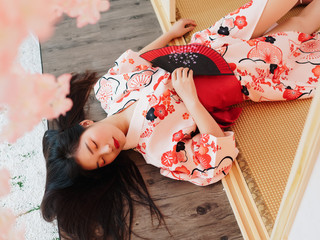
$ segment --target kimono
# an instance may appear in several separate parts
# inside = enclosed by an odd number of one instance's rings
[[[125,149],[132,148],[142,154],[147,163],[159,168],[162,175],[175,179],[188,181],[201,186],[216,182],[224,177],[229,171],[238,153],[236,146],[233,132],[225,132],[225,137],[218,137],[208,134],[200,134],[194,121],[183,102],[177,94],[172,86],[170,74],[161,68],[153,68],[150,63],[139,57],[138,53],[128,50],[116,61],[115,67],[111,68],[97,83],[94,89],[97,98],[109,116],[119,112],[136,102],[126,139]]]
[[[212,135],[198,132],[197,127],[192,117],[172,86],[170,73],[158,67],[154,67],[131,50],[127,50],[116,60],[115,65],[97,83],[94,88],[97,99],[101,102],[101,106],[109,116],[119,112],[136,102],[133,115],[127,135],[126,148],[132,148],[142,154],[147,163],[160,168],[160,173],[164,176],[178,180],[188,181],[201,186],[214,183],[222,179],[229,172],[238,153],[233,132],[227,130],[224,137],[216,137]],[[212,48],[219,52],[229,64],[242,87],[243,98],[258,101],[290,100],[313,96],[320,74],[320,46],[319,34],[308,35],[296,32],[283,32],[254,39],[250,39],[252,34],[267,1],[267,0],[250,2],[224,17],[209,28],[194,34],[190,43],[203,44]]]
[[[214,49],[220,53],[229,64],[235,75],[239,80],[242,86],[242,91],[246,98],[255,101],[269,101],[290,100],[313,97],[320,75],[320,44],[319,31],[311,35],[299,32],[290,31],[277,33],[260,37],[255,39],[251,39],[252,34],[268,0],[252,0],[235,11],[225,16],[209,28],[194,34],[191,39],[191,43],[196,43],[205,45]]]

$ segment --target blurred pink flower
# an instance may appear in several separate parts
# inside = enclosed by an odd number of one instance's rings
[[[5,237],[8,237],[11,230],[12,226],[15,222],[15,217],[11,210],[0,208],[0,239],[9,239]]]
[[[100,18],[100,12],[103,12],[108,10],[110,6],[109,1],[103,0],[56,0],[57,8],[57,12],[61,14],[64,12],[71,17],[77,18],[77,25],[79,28],[84,26],[88,24],[95,24]]]
[[[64,12],[71,17],[77,18],[77,26],[82,27],[88,24],[95,24],[100,18],[100,12],[105,11],[109,9],[109,2],[100,0],[17,0],[0,0],[0,73],[6,72],[11,66],[17,55],[17,51],[22,41],[28,35],[29,31],[33,32],[42,42],[50,38],[54,31],[54,26]]]
[[[25,132],[29,131],[44,118],[50,119],[55,118],[69,110],[72,105],[72,101],[68,98],[66,98],[69,92],[69,82],[71,78],[71,74],[64,74],[56,79],[53,75],[47,74],[29,74],[17,66],[8,80],[0,83],[0,89],[2,89],[1,83],[11,83],[9,84],[4,84],[4,89],[10,89],[10,91],[1,91],[0,99],[0,103],[4,103],[8,108],[8,116],[9,124],[3,127],[1,135],[1,140],[6,140],[13,143],[18,138],[22,136]]]
[[[0,197],[4,196],[8,194],[9,194],[10,190],[10,186],[9,182],[10,178],[10,174],[8,170],[6,169],[0,169]]]
[[[44,41],[50,37],[54,30],[54,26],[63,13],[67,14],[71,17],[77,18],[77,26],[81,27],[87,24],[94,24],[100,19],[100,12],[109,10],[109,1],[96,0],[7,0],[0,0],[0,110],[5,106],[8,110],[9,124],[2,129],[1,140],[7,139],[11,143],[31,129],[44,118],[50,119],[55,118],[69,110],[72,105],[72,101],[65,96],[69,93],[69,81],[71,76],[67,74],[61,76],[57,79],[53,76],[49,74],[29,74],[14,65],[20,44],[28,34],[30,30],[39,37],[40,41]]]
[[[21,240],[25,239],[24,235],[24,231],[22,230],[17,231],[15,227],[15,222],[16,218],[12,212],[11,210],[7,209],[0,208],[0,240],[9,240],[7,239],[14,240]]]

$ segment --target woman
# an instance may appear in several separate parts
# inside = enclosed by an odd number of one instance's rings
[[[95,74],[73,75],[70,97],[74,100],[74,107],[66,116],[59,119],[62,131],[49,130],[44,137],[44,153],[47,163],[47,177],[45,194],[41,207],[44,218],[49,221],[57,218],[62,232],[73,239],[110,238],[121,239],[130,238],[134,204],[137,202],[150,207],[151,214],[156,214],[160,224],[164,219],[153,202],[137,168],[126,156],[124,150],[134,148],[144,156],[147,162],[160,168],[161,174],[176,179],[189,181],[198,185],[206,185],[216,182],[227,174],[237,153],[232,132],[224,133],[202,104],[209,95],[201,91],[198,97],[192,71],[185,68],[178,68],[171,75],[162,69],[153,67],[136,53],[129,50],[116,61],[116,65],[95,84],[95,93],[102,106],[108,114],[107,118],[95,123],[90,120],[84,120],[82,109],[92,85],[97,79]],[[220,53],[230,65],[242,86],[242,91],[246,98],[256,101],[293,99],[312,96],[320,74],[317,67],[319,60],[317,53],[318,35],[310,35],[319,28],[319,20],[316,9],[320,9],[320,0],[315,0],[309,4],[300,15],[268,31],[271,25],[296,4],[294,0],[282,1],[252,1],[223,18],[211,27],[194,35],[191,41],[212,47]],[[163,47],[171,40],[193,30],[195,22],[191,20],[179,20],[169,31],[139,52],[142,53],[152,49]],[[78,105],[77,97],[83,102]],[[267,32],[263,37],[258,37]]]

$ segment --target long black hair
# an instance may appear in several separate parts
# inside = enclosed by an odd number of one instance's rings
[[[155,216],[158,220],[159,225],[165,223],[162,215],[150,196],[144,181],[137,167],[132,160],[128,157],[126,152],[122,151],[112,163],[104,167],[90,171],[82,169],[75,161],[74,154],[78,146],[80,137],[85,130],[79,123],[84,117],[83,107],[97,78],[97,73],[87,72],[86,73],[73,75],[71,82],[71,88],[69,97],[73,100],[74,106],[65,116],[61,116],[58,120],[59,130],[49,130],[45,132],[43,139],[43,151],[46,162],[47,173],[44,197],[41,204],[41,210],[43,218],[50,222],[57,218],[60,233],[63,238],[84,240],[97,239],[131,239],[135,203],[147,206],[150,210],[151,217]]]

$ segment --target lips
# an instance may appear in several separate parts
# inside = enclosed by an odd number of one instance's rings
[[[113,137],[114,141],[114,145],[117,150],[120,146],[119,142],[114,138]]]

